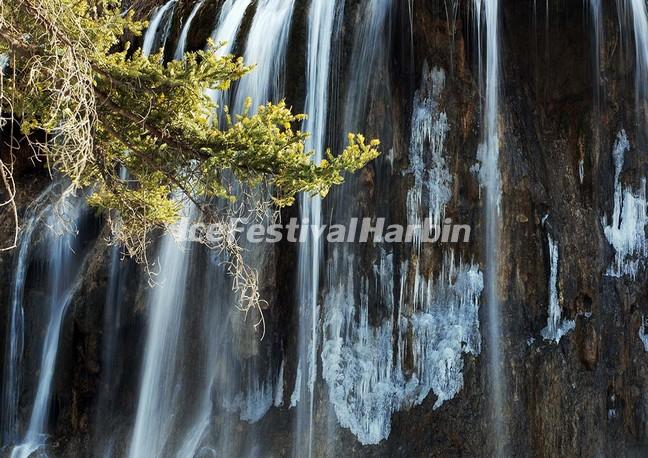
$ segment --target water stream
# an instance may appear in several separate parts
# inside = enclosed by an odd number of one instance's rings
[[[24,218],[24,224],[21,230],[14,270],[14,274],[11,284],[10,307],[10,315],[8,323],[6,351],[2,383],[2,410],[0,414],[0,426],[2,445],[14,445],[19,438],[19,403],[21,388],[21,372],[24,342],[24,299],[27,276],[31,252],[33,248],[33,237],[44,212],[43,203],[50,195],[53,187],[49,186],[36,200],[31,206]]]
[[[485,192],[484,199],[485,237],[485,292],[487,312],[487,338],[489,353],[489,362],[490,396],[493,424],[493,436],[496,456],[503,456],[506,439],[506,428],[504,422],[504,395],[506,389],[502,348],[502,318],[498,284],[499,260],[499,245],[501,182],[499,167],[500,142],[499,135],[499,93],[500,89],[499,72],[499,0],[484,0],[476,3],[478,7],[483,5],[483,11],[478,10],[476,20],[480,22],[484,20],[486,38],[484,42],[485,50],[485,72],[484,116],[482,130],[483,139],[478,150],[477,157],[480,163],[479,170],[480,183]]]
[[[294,456],[312,456],[315,379],[317,375],[317,352],[318,348],[320,271],[322,260],[322,241],[311,232],[305,242],[300,244],[298,258],[297,292],[299,313],[298,376],[291,404],[297,404],[294,446]],[[311,134],[306,144],[307,149],[316,151],[313,160],[317,163],[321,162],[325,146],[327,122],[329,79],[333,33],[336,8],[335,2],[328,0],[312,0],[308,20],[308,37],[306,79],[306,105],[305,112],[308,116],[303,129]],[[300,205],[302,224],[311,224],[318,228],[322,223],[322,208],[320,196],[301,195]]]
[[[143,42],[141,50],[142,54],[146,56],[158,51],[160,47],[165,45],[170,29],[171,22],[170,19],[177,0],[170,0],[160,8],[154,12],[149,22],[149,26],[144,36]]]
[[[168,234],[163,237],[159,251],[159,276],[154,280],[159,284],[150,290],[147,302],[148,320],[142,374],[140,383],[134,429],[129,449],[129,457],[136,458],[147,456],[162,456],[165,451],[171,435],[177,413],[180,407],[177,403],[178,390],[182,389],[181,377],[178,372],[179,356],[178,348],[181,340],[181,325],[187,298],[186,290],[193,246],[176,240],[172,234]],[[177,231],[182,234],[188,233],[189,225],[196,220],[199,211],[190,201],[183,202],[184,212]],[[185,23],[181,36],[185,37],[179,41],[174,56],[184,56],[187,34],[183,32],[191,27],[191,20]],[[198,10],[195,6],[193,13]]]
[[[11,458],[27,458],[46,442],[48,427],[48,417],[51,405],[52,383],[56,366],[61,331],[66,312],[82,278],[78,275],[81,262],[80,247],[77,242],[77,228],[80,222],[84,206],[82,198],[67,197],[48,208],[45,225],[49,228],[45,242],[47,270],[47,298],[46,309],[47,323],[41,348],[40,361],[36,392],[26,432],[19,445],[12,450]]]

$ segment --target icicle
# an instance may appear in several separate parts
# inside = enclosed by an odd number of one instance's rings
[[[648,334],[646,331],[646,320],[645,316],[642,315],[641,324],[638,333],[638,335],[643,344],[645,351],[648,352]]]
[[[648,240],[646,236],[646,226],[648,226],[648,211],[646,195],[646,180],[642,178],[639,192],[634,192],[631,187],[623,188],[620,178],[623,167],[625,155],[630,146],[626,133],[622,130],[618,135],[613,152],[615,168],[614,183],[614,207],[610,226],[606,225],[608,218],[604,215],[602,222],[605,236],[615,251],[615,258],[612,264],[607,270],[606,275],[614,277],[620,277],[626,275],[634,279],[638,272],[643,260],[648,254]]]
[[[567,320],[561,321],[561,309],[558,297],[558,274],[559,252],[557,244],[548,233],[548,247],[550,260],[549,293],[548,318],[547,327],[542,330],[541,334],[545,340],[552,340],[558,343],[562,337],[570,331],[575,329],[575,321],[571,320]]]
[[[430,72],[424,64],[424,77],[421,89],[415,93],[413,108],[409,158],[410,164],[408,171],[414,177],[414,183],[407,195],[407,214],[408,225],[423,225],[422,208],[426,208],[432,225],[441,226],[445,213],[445,206],[450,201],[451,195],[452,177],[447,167],[443,156],[445,139],[449,129],[446,113],[439,109],[440,96],[445,84],[445,72],[441,69],[435,68]],[[420,234],[416,234],[417,251],[420,252]],[[423,205],[423,197],[427,198],[427,202]]]
[[[445,257],[442,271],[435,281],[428,281],[416,271],[410,309],[405,302],[406,296],[401,296],[401,303],[395,305],[393,299],[395,274],[392,255],[383,253],[374,274],[374,280],[389,314],[378,327],[368,324],[368,279],[363,279],[360,288],[359,318],[356,322],[352,287],[343,285],[330,291],[324,323],[325,336],[322,353],[323,375],[329,386],[330,400],[341,426],[349,428],[363,444],[375,444],[388,437],[391,427],[391,417],[394,412],[422,403],[432,391],[436,396],[435,409],[456,395],[463,385],[463,353],[479,354],[481,345],[478,316],[479,300],[483,287],[483,278],[476,265],[456,264],[452,255]],[[403,342],[411,335],[413,366],[407,373],[402,366],[405,351]],[[394,315],[397,309],[398,354],[394,355]],[[354,264],[351,256],[345,263],[349,268]],[[402,286],[409,283],[401,278]]]

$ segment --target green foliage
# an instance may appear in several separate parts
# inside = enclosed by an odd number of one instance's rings
[[[161,53],[147,57],[123,44],[124,36],[141,34],[147,23],[134,20],[132,12],[121,14],[118,0],[0,0],[0,51],[10,54],[11,68],[2,86],[2,111],[20,120],[24,133],[40,131],[48,133],[48,140],[36,146],[39,155],[54,169],[70,178],[74,186],[91,187],[94,191],[89,200],[92,205],[119,213],[122,223],[116,235],[135,256],[143,256],[150,231],[167,226],[177,219],[180,208],[172,194],[180,192],[196,203],[216,198],[234,201],[233,189],[238,186],[270,190],[272,203],[278,207],[292,204],[297,194],[303,192],[325,196],[331,186],[342,183],[344,173],[356,171],[378,155],[376,140],[367,141],[360,135],[349,135],[349,146],[335,158],[329,151],[320,165],[314,164],[304,145],[307,134],[298,129],[305,116],[295,114],[283,103],[263,105],[254,112],[232,115],[223,107],[224,119],[217,119],[215,107],[207,94],[209,90],[222,91],[251,70],[238,57],[219,57],[215,51],[219,45],[210,42],[206,50],[186,54],[182,61],[162,63]],[[118,172],[121,165],[129,171],[128,181],[121,179]]]

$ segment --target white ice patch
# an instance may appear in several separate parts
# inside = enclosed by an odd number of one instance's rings
[[[455,261],[452,255],[445,258],[442,270],[436,280],[428,280],[413,267],[411,275],[407,261],[402,264],[400,300],[394,301],[394,261],[391,254],[382,253],[379,262],[372,275],[361,280],[357,292],[351,276],[339,278],[340,283],[331,285],[324,311],[324,335],[322,355],[323,376],[328,385],[330,400],[341,426],[350,429],[362,444],[375,444],[388,437],[391,427],[391,417],[394,412],[420,404],[432,390],[436,396],[435,409],[456,395],[463,386],[463,353],[479,354],[481,340],[478,317],[479,299],[483,286],[483,277],[477,266]],[[380,325],[372,325],[369,321],[369,286],[375,286],[386,312]],[[334,254],[333,263],[344,264],[349,270],[355,265],[353,255],[342,259]],[[414,285],[411,294],[402,293],[409,283]],[[412,366],[403,367],[406,359]],[[408,275],[415,276],[408,282]],[[356,297],[360,302],[356,309]]]
[[[646,180],[642,179],[639,191],[635,192],[631,187],[623,188],[620,178],[623,167],[625,154],[629,149],[629,142],[626,134],[623,130],[618,134],[613,153],[615,166],[614,189],[614,207],[610,226],[606,225],[608,220],[607,215],[603,217],[602,221],[605,236],[615,251],[615,258],[605,274],[614,277],[620,277],[626,275],[634,279],[639,271],[644,258],[648,255],[648,241],[646,237],[646,227],[648,223],[648,218],[646,194]]]
[[[285,358],[281,364],[275,389],[274,398],[274,403],[273,403],[275,407],[281,407],[283,404],[283,398],[284,380]]]
[[[559,251],[557,243],[552,239],[551,235],[548,235],[548,244],[550,260],[549,295],[548,318],[547,326],[540,332],[545,340],[551,340],[558,342],[566,334],[575,328],[575,320],[567,320],[561,321],[562,314],[558,296],[558,275]]]
[[[414,183],[407,196],[407,209],[408,223],[412,225],[422,225],[422,213],[427,210],[428,216],[434,225],[440,226],[444,217],[446,204],[451,200],[451,194],[452,176],[447,167],[443,154],[445,140],[449,129],[446,113],[441,111],[439,107],[439,100],[445,84],[445,74],[443,69],[435,68],[428,72],[426,64],[423,71],[424,76],[421,88],[415,93],[413,106],[408,173],[413,175]],[[419,240],[417,235],[417,247],[420,248]]]
[[[415,311],[408,321],[412,329],[414,372],[419,381],[419,392],[415,404],[421,403],[432,389],[437,397],[434,408],[440,407],[445,401],[453,398],[463,388],[463,364],[462,353],[479,354],[481,341],[478,316],[480,294],[483,288],[483,277],[476,265],[455,264],[453,255],[446,259],[436,284],[432,281],[426,282],[423,276],[417,271],[415,284],[417,301],[414,302]],[[398,344],[403,345],[405,339],[401,339]],[[400,348],[403,353],[406,348]]]
[[[300,359],[296,372],[296,376],[294,390],[291,396],[290,408],[296,407],[300,400],[300,392],[302,376],[301,360]]]
[[[273,404],[274,387],[272,382],[256,380],[248,386],[245,392],[241,391],[234,397],[233,402],[228,402],[224,403],[224,407],[230,412],[240,412],[240,419],[250,423],[254,423],[260,420],[267,412]]]
[[[646,331],[646,320],[644,316],[642,316],[642,319],[638,334],[638,335],[644,346],[645,351],[648,352],[648,335]]]

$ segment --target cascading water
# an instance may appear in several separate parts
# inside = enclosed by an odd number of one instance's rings
[[[589,0],[589,9],[593,32],[593,43],[592,47],[593,63],[594,89],[594,114],[593,141],[594,145],[593,152],[593,162],[598,163],[601,138],[601,119],[602,99],[601,58],[603,34],[602,13],[602,9],[601,0]],[[585,177],[585,157],[579,158],[579,180],[582,185]]]
[[[14,445],[19,438],[18,419],[19,396],[21,389],[21,377],[20,370],[22,363],[24,335],[24,314],[23,305],[29,258],[32,248],[34,232],[43,214],[42,203],[51,194],[52,186],[50,186],[38,197],[25,217],[25,223],[21,230],[11,287],[10,306],[10,315],[7,334],[6,351],[2,383],[2,410],[0,414],[0,431],[3,445]]]
[[[385,47],[389,46],[389,35],[386,29],[390,10],[391,2],[387,0],[370,0],[364,7],[361,21],[354,35],[354,41],[351,61],[353,64],[350,70],[344,115],[344,129],[351,131],[355,130],[359,124],[364,122],[371,85],[377,68],[383,64],[386,51]]]
[[[594,87],[595,105],[598,112],[600,109],[601,76],[600,74],[601,68],[600,57],[603,31],[602,16],[602,9],[601,0],[589,0],[589,8],[592,24],[592,28],[594,32],[593,54],[594,58],[594,69],[595,89]]]
[[[167,444],[173,432],[174,421],[179,407],[177,403],[178,391],[181,388],[177,369],[178,361],[178,350],[181,330],[179,325],[182,321],[183,311],[186,304],[186,288],[192,251],[192,245],[178,243],[171,233],[163,238],[160,248],[160,267],[159,278],[160,284],[151,290],[148,300],[149,321],[147,327],[147,334],[134,429],[129,449],[129,457],[136,458],[147,456],[162,456],[172,444]],[[198,210],[193,203],[187,201],[183,203],[184,215],[178,228],[179,234],[187,234],[191,223],[195,222]],[[175,55],[184,56],[187,34],[183,32],[191,27],[191,21],[187,21],[181,33],[186,39],[178,42]]]
[[[2,407],[1,417],[2,421],[2,444],[14,444],[18,437],[18,406],[20,386],[20,375],[19,371],[22,355],[24,314],[22,304],[30,244],[35,225],[35,216],[33,215],[27,219],[21,234],[21,238],[18,248],[18,253],[11,293],[11,308],[7,344],[7,352],[3,376]]]
[[[501,182],[499,168],[499,64],[499,0],[483,0],[483,11],[486,28],[485,50],[486,54],[486,75],[484,103],[483,142],[479,147],[477,155],[479,162],[479,178],[481,186],[485,191],[484,215],[485,221],[485,283],[488,324],[489,376],[491,387],[491,402],[495,448],[495,454],[500,457],[505,453],[506,431],[503,417],[504,413],[504,394],[506,390],[502,352],[502,328],[501,309],[498,290],[498,271]],[[482,22],[482,10],[477,10],[476,21]],[[481,8],[482,2],[478,0],[476,6]]]
[[[179,246],[172,235],[165,235],[160,248],[160,265],[159,284],[151,292],[148,303],[149,318],[142,374],[134,430],[129,450],[129,457],[136,458],[147,456],[163,456],[167,442],[172,432],[173,421],[178,407],[175,401],[177,395],[176,350],[179,345],[181,321],[186,298],[186,288],[191,251],[191,246]],[[179,229],[183,233],[187,234],[189,222],[195,219],[196,211],[188,203],[184,209],[189,209]]]
[[[218,438],[210,437],[209,428],[216,416],[215,409],[226,405],[232,411],[238,410],[250,421],[255,420],[266,412],[272,402],[272,396],[268,399],[265,386],[254,395],[256,387],[246,386],[246,396],[241,391],[240,381],[236,377],[242,374],[236,366],[236,350],[231,343],[233,330],[245,329],[249,325],[241,314],[233,308],[235,298],[231,291],[232,286],[223,266],[221,256],[210,252],[204,275],[204,284],[207,285],[204,297],[205,308],[199,312],[203,318],[204,351],[205,367],[195,387],[200,395],[185,434],[178,448],[178,457],[193,457],[198,452],[214,453],[220,456],[233,456],[245,446],[234,442],[234,422],[222,417],[219,427]],[[235,39],[251,0],[227,0],[221,10],[217,25],[210,37],[217,43],[226,42],[217,52],[222,55],[230,53],[235,43]],[[225,99],[222,92],[214,91],[209,94],[216,104]],[[255,339],[254,336],[245,335],[241,340]],[[255,371],[252,376],[255,383],[258,375]]]
[[[160,8],[154,12],[149,22],[149,26],[146,33],[145,33],[141,50],[142,54],[146,56],[158,51],[159,47],[164,46],[170,30],[170,20],[169,20],[176,2],[176,0],[170,0]]]
[[[359,278],[358,270],[352,261],[359,259],[358,246],[345,244],[331,244],[327,254],[322,312],[322,347],[321,351],[322,375],[327,384],[328,400],[330,405],[329,434],[333,434],[335,419],[343,427],[348,428],[359,437],[362,443],[376,443],[384,437],[384,417],[370,411],[367,404],[358,401],[361,380],[354,379],[340,387],[341,371],[345,369],[340,357],[346,351],[349,355],[348,367],[356,368],[353,348],[372,344],[366,340],[359,342],[359,336],[364,334],[356,329],[358,325],[352,318],[362,305],[355,306],[360,295],[360,283],[376,283],[380,280]],[[371,0],[359,6],[351,53],[349,70],[342,109],[342,127],[345,133],[365,128],[366,113],[371,94],[372,83],[377,74],[385,71],[384,65],[389,45],[390,34],[388,21],[391,5],[390,0]],[[326,201],[327,209],[332,214],[326,216],[336,223],[349,224],[350,218],[358,216],[354,203],[349,201],[349,196],[355,194],[359,185],[355,177],[351,177],[341,188],[335,189]],[[358,369],[358,377],[371,374],[371,365],[364,373]],[[393,271],[391,265],[385,265],[385,272]],[[393,279],[384,279],[381,283],[387,281],[392,283]],[[327,453],[336,454],[334,448]],[[335,444],[334,440],[329,439],[329,444]],[[390,287],[386,283],[385,292]]]
[[[246,12],[252,0],[227,0],[223,5],[220,14],[218,23],[210,38],[217,44],[224,44],[218,49],[217,53],[223,56],[231,53],[235,43],[236,36],[240,28]],[[220,111],[224,102],[227,99],[227,94],[222,91],[208,89],[207,94]]]
[[[318,295],[319,291],[322,241],[311,232],[304,243],[300,244],[298,262],[298,278],[297,291],[299,315],[299,332],[297,381],[290,405],[297,405],[297,410],[293,450],[295,456],[312,456],[313,438],[314,390],[317,373],[317,358],[319,315]],[[308,40],[306,78],[307,86],[305,113],[309,116],[304,124],[304,130],[311,134],[306,144],[307,149],[315,151],[314,162],[321,163],[327,123],[329,77],[334,23],[336,8],[335,2],[328,0],[312,0],[310,7],[308,22]],[[317,228],[322,224],[322,208],[320,196],[302,195],[300,202],[302,224],[311,224]]]
[[[632,19],[632,23],[634,31],[635,57],[635,92],[639,129],[639,133],[648,131],[648,9],[645,0],[626,0]]]
[[[124,362],[120,357],[125,350],[122,346],[124,319],[123,315],[126,307],[125,300],[125,290],[127,286],[128,277],[132,274],[132,265],[123,254],[121,245],[116,244],[111,247],[109,258],[108,282],[104,307],[104,321],[103,325],[101,363],[102,373],[97,404],[97,413],[95,421],[95,441],[97,445],[97,455],[109,458],[115,456],[115,434],[104,434],[115,429],[111,421],[118,409],[117,408],[114,394],[119,388],[119,384],[124,370],[123,366]],[[120,180],[125,181],[129,178],[126,168],[121,166],[119,176]]]
[[[368,248],[343,244],[331,247],[327,273],[327,293],[324,300],[322,371],[329,390],[329,401],[340,425],[351,430],[362,444],[376,444],[390,436],[392,415],[397,411],[421,404],[433,393],[436,397],[434,410],[456,395],[463,386],[463,353],[478,354],[481,346],[478,320],[479,300],[483,287],[483,277],[477,266],[457,261],[451,251],[445,254],[435,277],[423,272],[421,248],[418,244],[412,251],[412,260],[399,260],[387,245],[377,247],[374,257],[376,263],[368,273],[356,273]],[[415,94],[412,112],[409,173],[413,175],[414,185],[407,194],[407,222],[418,224],[426,213],[432,221],[440,221],[452,194],[452,179],[446,162],[444,146],[449,129],[446,113],[440,107],[445,85],[445,71],[425,66],[421,89]],[[370,91],[371,83],[361,79],[386,73],[387,55],[383,53],[389,39],[389,2],[376,1],[366,4],[354,42],[352,75],[345,108],[345,128],[361,128],[369,103],[377,103]],[[346,183],[344,192],[337,194],[338,218],[349,216],[348,189],[354,183]],[[387,174],[391,169],[391,163],[384,161],[376,174]],[[372,315],[381,316],[378,325]]]
[[[255,71],[243,77],[238,83],[232,107],[232,113],[243,113],[247,97],[253,98],[253,107],[261,103],[276,100],[283,95],[283,79],[286,50],[295,0],[260,0],[257,5],[255,15],[247,37],[246,45],[243,57],[245,61],[256,64]]]
[[[120,358],[120,352],[125,350],[122,347],[123,329],[122,314],[128,305],[124,303],[124,298],[127,279],[132,273],[132,265],[122,256],[122,247],[116,244],[110,250],[110,259],[106,297],[104,308],[104,318],[101,361],[102,374],[97,403],[97,411],[94,428],[94,434],[96,445],[95,454],[107,458],[114,456],[116,452],[116,434],[106,434],[106,431],[114,431],[115,425],[111,423],[118,412],[114,393],[118,388],[124,368],[123,362]],[[142,55],[147,56],[159,49],[166,42],[171,22],[172,10],[175,0],[170,0],[153,14],[143,39]],[[128,180],[128,173],[126,168],[120,167],[120,180]]]
[[[186,43],[189,33],[190,27],[194,18],[203,4],[203,1],[198,1],[194,6],[190,14],[187,19],[185,26],[182,28],[181,32],[176,48],[174,55],[174,60],[181,60],[183,56],[186,49]]]
[[[183,309],[188,307],[185,286],[191,279],[188,267],[196,257],[180,251],[171,237],[166,236],[161,247],[162,284],[153,291],[149,304],[151,312],[135,427],[129,453],[131,457],[172,455],[191,457],[200,450],[213,454],[217,450],[224,456],[254,448],[253,444],[233,444],[233,424],[226,418],[239,411],[241,420],[252,423],[260,419],[276,400],[272,375],[262,375],[253,357],[239,355],[251,352],[257,337],[239,329],[253,330],[246,318],[231,307],[234,300],[227,292],[232,289],[219,259],[212,259],[205,272],[206,282],[215,288],[205,299],[207,305],[194,311],[200,315],[204,323],[205,348],[192,352],[204,359],[205,369],[198,371],[194,389],[189,391],[188,380],[182,380],[181,350],[187,343],[178,326],[183,316]],[[256,63],[263,62],[255,72],[239,84],[237,94],[244,98],[249,95],[256,100],[265,100],[272,94],[280,95],[280,87],[277,82],[283,72],[276,54],[284,55],[293,7],[271,0],[259,4],[247,41],[246,56]],[[231,50],[250,0],[239,0],[225,4],[213,35],[215,39],[228,41],[228,45],[218,52],[223,54]],[[216,439],[207,432],[216,408],[221,408],[220,431]],[[264,248],[249,247],[248,254],[255,266],[264,260]],[[198,215],[192,208],[183,220],[179,233],[187,233],[186,225]],[[181,407],[179,399],[196,390],[197,400]],[[186,40],[180,39],[175,55],[182,56]],[[267,21],[273,22],[272,37],[265,26]],[[278,7],[283,13],[278,21],[275,12]],[[188,20],[183,29],[191,27]],[[234,346],[232,340],[240,342]]]
[[[217,44],[224,43],[222,47],[218,50],[220,55],[227,55],[231,52],[235,44],[235,38],[240,28],[246,12],[252,1],[253,0],[226,0],[221,9],[218,24],[212,33],[210,38]]]
[[[68,307],[79,285],[80,249],[77,242],[76,231],[81,219],[83,207],[83,199],[66,197],[50,207],[47,216],[48,236],[46,241],[47,245],[48,318],[42,348],[36,392],[27,429],[20,445],[15,447],[11,454],[11,458],[27,458],[45,443],[48,418],[51,404],[52,386],[56,364],[62,325]]]

